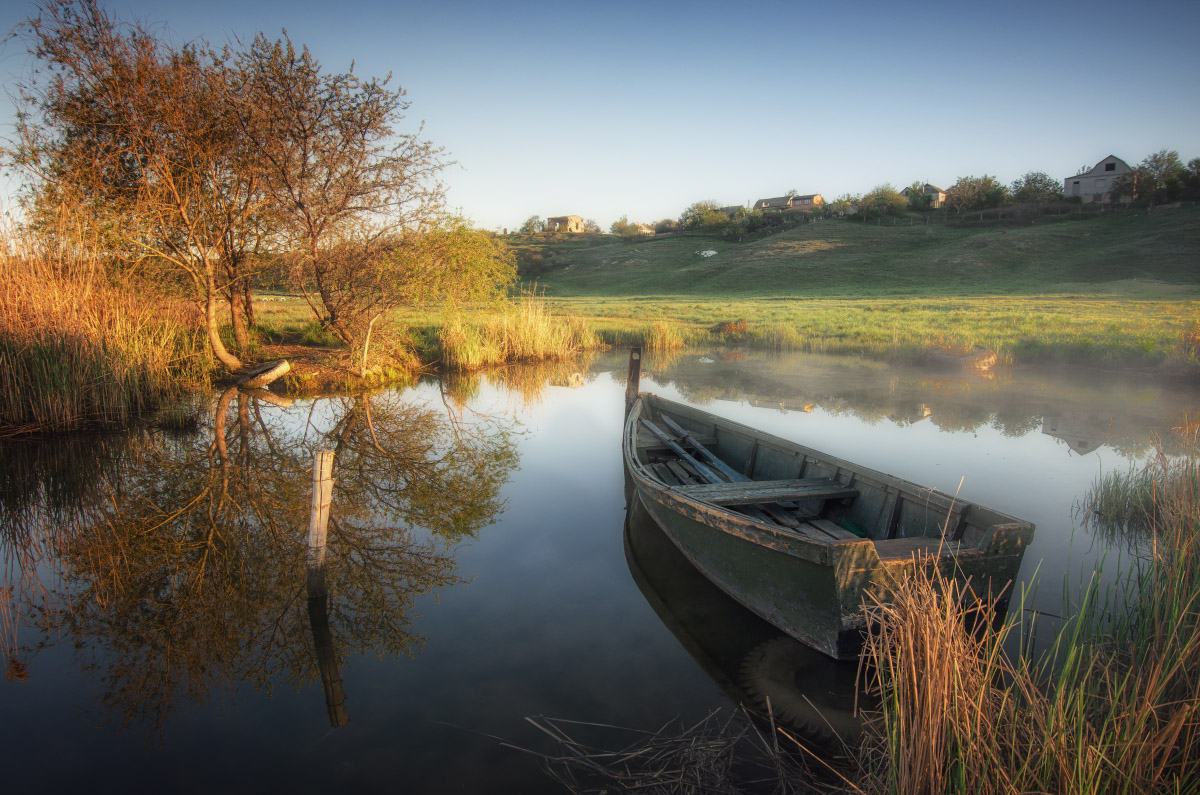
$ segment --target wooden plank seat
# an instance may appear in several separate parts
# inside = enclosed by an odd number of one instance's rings
[[[956,555],[974,550],[962,550],[959,542],[949,541],[934,537],[916,536],[918,537],[899,538],[874,541],[877,553],[881,560],[905,560],[915,556],[936,555]]]
[[[788,502],[821,499],[840,499],[858,496],[859,491],[829,478],[800,479],[717,483],[676,486],[673,490],[682,495],[716,505],[735,505]]]

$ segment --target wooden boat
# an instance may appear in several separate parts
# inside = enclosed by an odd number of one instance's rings
[[[719,588],[782,631],[839,660],[858,656],[866,620],[862,605],[869,592],[886,599],[887,585],[914,572],[916,566],[936,566],[970,585],[970,592],[995,600],[1001,612],[1034,530],[1032,524],[796,444],[691,407],[643,393],[632,402],[624,427],[623,454],[629,486],[680,551]]]

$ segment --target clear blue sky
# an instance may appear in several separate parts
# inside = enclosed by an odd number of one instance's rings
[[[1134,164],[1157,149],[1177,149],[1185,161],[1200,154],[1200,1],[1104,2],[790,2],[499,3],[452,0],[436,3],[215,0],[183,3],[119,0],[105,4],[112,13],[171,31],[176,41],[203,37],[214,43],[286,29],[295,42],[307,44],[327,69],[392,76],[412,101],[404,129],[425,121],[425,136],[446,148],[458,164],[445,173],[451,204],[484,228],[513,227],[530,215],[578,214],[607,226],[621,214],[642,222],[677,216],[688,204],[705,198],[733,205],[794,190],[831,197],[888,182],[901,187],[919,179],[948,188],[959,176],[989,173],[1007,183],[1033,169],[1061,178],[1112,153]],[[28,61],[20,42],[9,41],[0,55],[0,71],[8,89]],[[26,0],[9,0],[0,11],[0,28],[7,30],[35,10]]]

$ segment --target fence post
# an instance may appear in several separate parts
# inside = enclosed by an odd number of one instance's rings
[[[639,393],[642,346],[631,346],[630,353],[625,402],[625,414],[628,414]]]
[[[307,558],[306,562],[307,590],[310,598],[323,596],[327,594],[324,574],[327,533],[333,486],[332,470],[334,461],[334,450],[325,450],[314,453],[313,478],[313,487],[307,543]]]

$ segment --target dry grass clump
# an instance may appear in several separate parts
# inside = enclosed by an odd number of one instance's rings
[[[465,371],[514,362],[528,362],[567,357],[602,346],[599,338],[584,321],[576,317],[552,315],[547,304],[539,295],[527,294],[499,313],[486,316],[470,322],[459,315],[449,318],[438,331],[443,363],[450,370]]]
[[[745,336],[748,327],[746,321],[740,319],[733,321],[720,321],[709,329],[710,333],[718,335],[733,336]]]
[[[1190,430],[1193,453],[1183,462],[1162,458],[1144,474],[1154,483],[1152,525],[1140,564],[1127,574],[1126,587],[1103,596],[1094,585],[1045,655],[1005,654],[1009,637],[1030,631],[1018,618],[997,629],[972,630],[960,587],[933,569],[897,586],[888,603],[872,607],[878,631],[868,641],[868,654],[884,704],[863,756],[865,790],[907,793],[1010,793],[1015,792],[1148,793],[1200,791],[1200,595],[1200,486],[1194,429]]]
[[[686,343],[684,337],[677,324],[659,320],[653,323],[647,328],[644,334],[644,347],[649,352],[666,352],[682,349]]]
[[[54,245],[30,236],[0,231],[0,427],[12,430],[63,430],[86,425],[119,425],[181,390],[181,380],[194,382],[207,376],[208,353],[196,333],[198,325],[189,308],[178,302],[147,300],[146,294],[110,285],[93,249],[86,241],[72,240]]]

